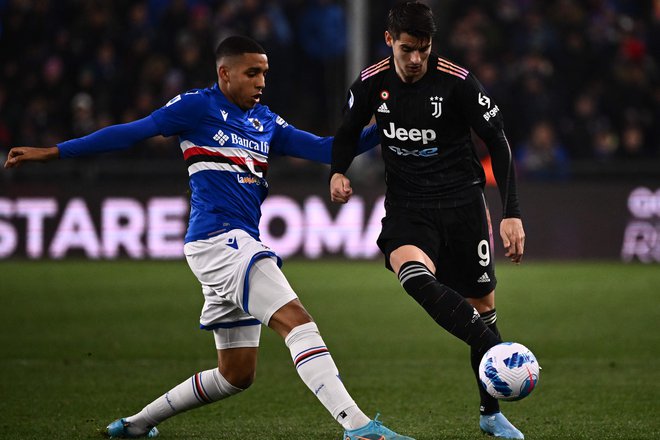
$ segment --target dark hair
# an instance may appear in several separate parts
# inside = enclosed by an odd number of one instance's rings
[[[262,46],[254,40],[250,38],[242,36],[231,36],[226,38],[217,46],[216,53],[216,60],[226,56],[230,56],[241,55],[247,53],[253,53],[264,54],[266,53]]]
[[[436,27],[432,11],[426,4],[410,1],[406,1],[395,4],[389,12],[387,23],[387,30],[396,41],[402,33],[406,33],[414,37],[431,40],[436,32]]]

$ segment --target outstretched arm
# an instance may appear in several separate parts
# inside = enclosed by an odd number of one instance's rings
[[[290,125],[285,126],[287,127],[281,128],[275,139],[273,146],[273,152],[277,154],[290,156],[314,161],[329,164],[331,163],[333,137],[320,137],[308,132],[297,129]],[[372,149],[380,143],[377,127],[375,124],[364,129],[359,136],[358,147],[358,155]]]
[[[160,134],[160,130],[151,116],[129,123],[106,127],[86,136],[61,143],[56,146],[42,147],[35,147],[23,146],[12,148],[5,163],[5,168],[12,168],[20,166],[24,162],[35,161],[42,162],[62,158],[66,158],[124,149],[144,139]]]
[[[24,162],[32,161],[39,162],[45,162],[59,158],[59,149],[56,147],[35,147],[21,146],[12,148],[9,152],[8,157],[4,165],[4,168],[15,168],[19,166]]]

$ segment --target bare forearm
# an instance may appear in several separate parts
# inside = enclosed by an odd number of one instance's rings
[[[21,146],[12,148],[8,153],[8,157],[4,165],[5,168],[14,168],[19,166],[24,162],[32,161],[39,162],[44,162],[54,160],[59,158],[59,148],[55,146],[45,147],[35,147]]]

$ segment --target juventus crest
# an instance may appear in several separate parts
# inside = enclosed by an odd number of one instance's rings
[[[432,115],[434,118],[438,118],[441,116],[442,112],[442,105],[443,97],[434,96],[429,98],[433,109]]]

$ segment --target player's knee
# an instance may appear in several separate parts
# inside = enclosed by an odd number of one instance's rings
[[[250,387],[254,382],[256,378],[256,374],[257,373],[253,372],[250,374],[243,375],[236,379],[236,383],[233,385],[244,390]]]
[[[220,371],[224,378],[233,386],[240,389],[244,390],[250,387],[254,383],[256,376],[256,370],[240,371],[241,370],[225,371],[223,373],[222,368]]]
[[[490,292],[489,294],[483,297],[479,298],[468,298],[468,302],[481,314],[489,312],[495,309],[495,303],[494,292]]]
[[[398,276],[400,282],[405,291],[417,300],[422,290],[431,284],[437,284],[437,281],[435,277],[423,263],[415,261],[408,261],[401,266]]]
[[[299,326],[313,321],[312,317],[306,310],[300,301],[296,299],[288,303],[277,311],[272,317],[268,324],[268,326],[274,330],[284,338],[295,328]]]
[[[412,245],[403,245],[391,252],[389,256],[389,261],[393,271],[398,275],[404,266],[410,263],[419,263],[424,265],[431,273],[435,273],[435,265],[433,262],[424,251],[417,247]]]

